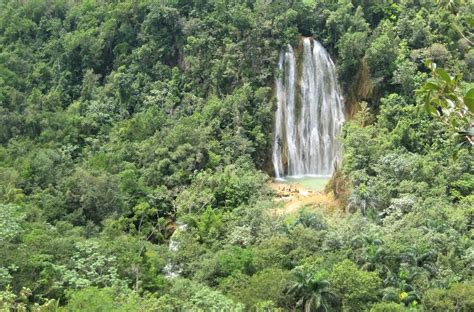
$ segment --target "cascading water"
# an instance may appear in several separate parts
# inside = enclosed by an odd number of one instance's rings
[[[175,231],[171,237],[169,243],[168,249],[171,254],[176,253],[179,249],[180,245],[178,240],[176,238],[179,234],[187,230],[187,225],[182,223],[177,222],[176,225],[177,226]],[[169,259],[163,270],[165,274],[166,277],[172,279],[178,277],[182,271],[180,266],[172,261],[172,259]]]
[[[273,150],[272,156],[276,177],[280,178],[286,175],[291,176],[303,176],[307,175],[326,176],[331,175],[340,152],[340,145],[337,139],[344,120],[343,103],[339,90],[334,65],[329,55],[320,43],[310,38],[304,38],[302,52],[299,56],[300,66],[297,66],[297,57],[292,47],[288,45],[287,50],[281,52],[278,65],[279,73],[276,79],[276,87],[277,107],[275,118],[275,124]]]

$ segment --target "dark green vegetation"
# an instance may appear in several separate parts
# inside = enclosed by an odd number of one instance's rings
[[[472,311],[474,307],[474,250],[473,237],[474,203],[474,160],[468,137],[463,136],[472,116],[463,109],[472,103],[467,91],[474,78],[473,19],[474,7],[471,1],[372,1],[354,0],[324,1],[128,0],[124,1],[2,0],[0,9],[0,310],[62,311],[247,310],[365,311]],[[343,140],[345,147],[343,167],[332,184],[347,213],[330,217],[306,211],[284,221],[268,213],[276,205],[265,185],[269,165],[272,125],[272,84],[279,51],[288,43],[297,44],[300,35],[313,35],[323,43],[334,57],[349,110],[361,109],[344,128]],[[448,100],[456,101],[457,110],[440,118],[427,114],[442,111]],[[188,225],[172,237],[176,251],[167,250],[176,219]],[[431,73],[423,62],[429,60],[444,68],[426,85]],[[181,271],[178,278],[166,278],[170,270]]]

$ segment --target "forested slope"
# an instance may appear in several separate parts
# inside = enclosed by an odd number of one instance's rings
[[[473,233],[474,211],[474,160],[469,137],[457,132],[471,130],[474,95],[468,92],[474,79],[474,5],[469,1],[370,1],[170,0],[80,1],[4,0],[0,2],[0,310],[64,311],[169,311],[178,310],[231,311],[248,310],[365,311],[472,311],[474,307],[474,256]],[[277,205],[265,183],[271,173],[270,160],[274,105],[273,85],[279,53],[287,44],[298,45],[301,36],[313,36],[327,48],[335,61],[349,119],[343,129],[344,161],[328,188],[341,200],[340,214],[331,216],[304,210],[292,218],[278,218],[268,212]],[[429,60],[446,70],[436,70],[424,61]],[[456,109],[441,109],[456,102]]]

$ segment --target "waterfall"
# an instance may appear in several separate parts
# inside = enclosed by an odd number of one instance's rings
[[[298,55],[290,45],[280,53],[275,88],[277,103],[277,109],[275,113],[275,126],[272,158],[276,177],[280,178],[286,175],[293,176],[315,175],[320,176],[326,176],[331,175],[340,153],[340,145],[337,139],[344,120],[343,105],[342,97],[340,96],[334,64],[324,47],[317,41],[310,38],[304,38],[301,51]]]
[[[170,238],[169,244],[168,247],[169,252],[172,254],[176,253],[179,249],[180,245],[178,239],[177,241],[177,237],[181,233],[186,231],[187,227],[187,225],[182,223],[177,222],[176,225],[177,226],[175,231]],[[163,270],[165,274],[166,277],[171,279],[175,278],[179,276],[181,272],[181,267],[177,264],[172,261],[172,259],[169,259]]]

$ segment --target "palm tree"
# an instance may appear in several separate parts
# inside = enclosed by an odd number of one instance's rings
[[[297,268],[294,273],[296,279],[294,283],[289,287],[288,292],[298,297],[297,306],[302,306],[304,312],[319,311],[328,311],[328,308],[338,302],[337,297],[330,289],[330,284],[329,282],[314,274]]]
[[[390,269],[385,265],[386,251],[383,247],[383,241],[375,237],[366,234],[362,234],[354,237],[351,241],[351,248],[353,253],[353,257],[356,263],[357,263],[361,266],[363,270],[372,271],[380,270],[382,272],[386,272]]]

